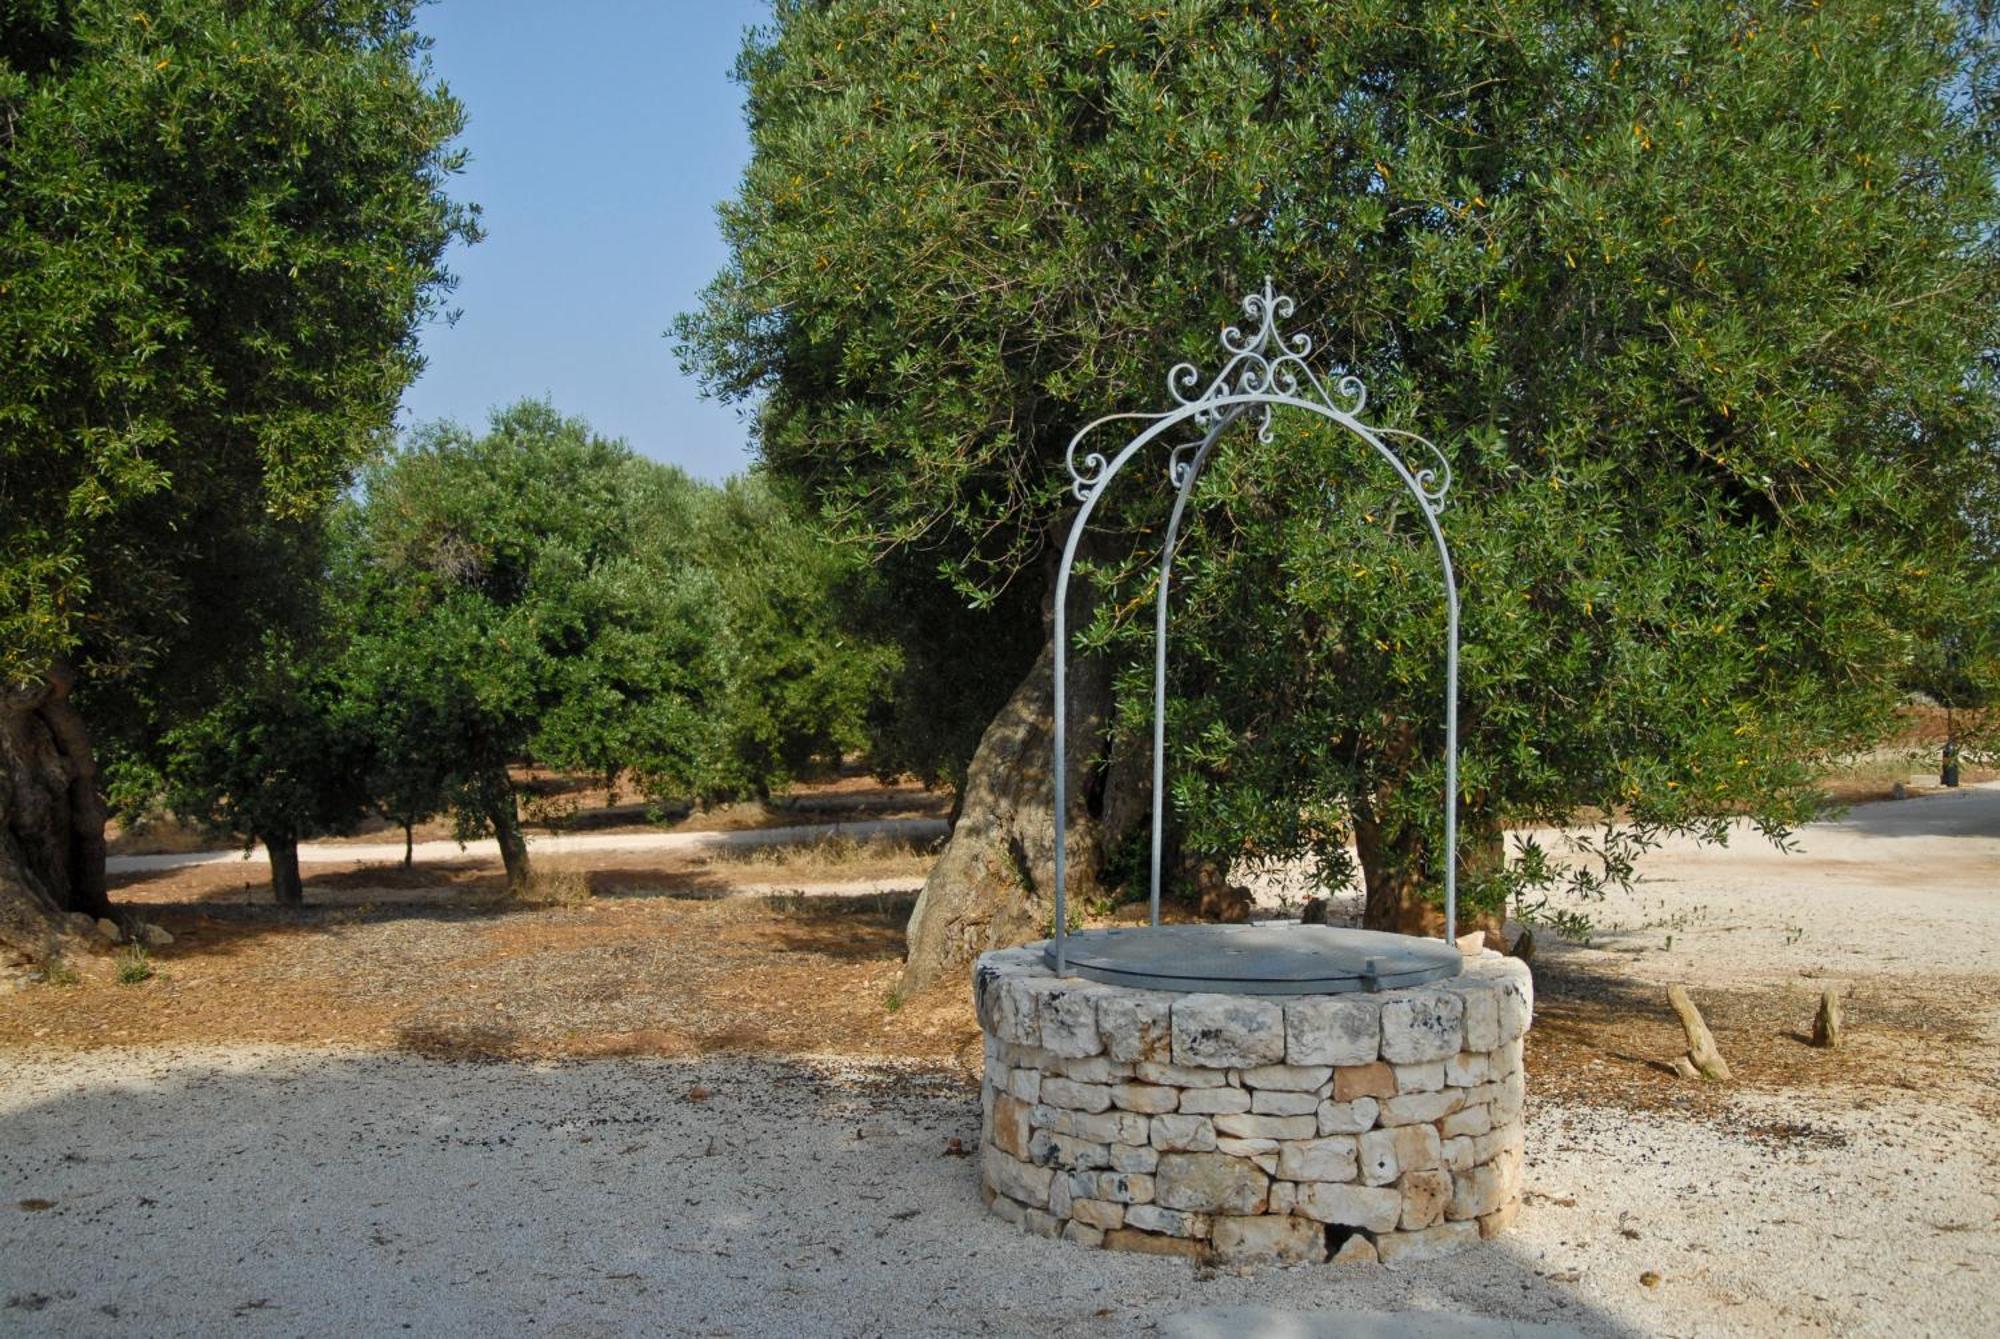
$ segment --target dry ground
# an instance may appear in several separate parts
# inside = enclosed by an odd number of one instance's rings
[[[0,1288],[20,1329],[54,1333],[195,1333],[246,1320],[286,1333],[374,1332],[402,1318],[437,1333],[511,1332],[546,1319],[556,1333],[1144,1333],[1177,1308],[1253,1299],[1300,1307],[1433,1308],[1549,1322],[1603,1334],[1990,1334],[1990,1283],[2000,1262],[2000,1200],[1991,1168],[2000,1126],[2000,786],[1855,808],[1804,833],[1802,854],[1782,855],[1745,836],[1723,851],[1674,845],[1645,857],[1640,886],[1596,905],[1590,945],[1540,944],[1537,1024],[1529,1039],[1531,1194],[1516,1236],[1474,1261],[1362,1279],[1283,1270],[1246,1280],[1024,1242],[980,1214],[965,1161],[940,1155],[976,1132],[977,1033],[963,989],[895,995],[908,897],[729,896],[744,884],[919,879],[928,855],[912,849],[835,848],[754,859],[601,857],[552,882],[591,893],[561,906],[505,898],[497,872],[475,861],[420,869],[312,867],[304,911],[269,907],[259,867],[207,866],[129,877],[117,894],[177,936],[148,981],[120,985],[114,957],[80,958],[76,984],[28,984],[0,996],[0,1202],[50,1203],[0,1218]],[[1662,996],[1670,980],[1693,988],[1739,1076],[1728,1088],[1683,1083],[1663,1066],[1683,1044]],[[1802,1037],[1821,989],[1843,996],[1852,1040],[1838,1053],[1812,1049]],[[326,1206],[323,1224],[293,1214],[299,1195]]]

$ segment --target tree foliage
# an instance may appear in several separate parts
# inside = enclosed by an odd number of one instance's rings
[[[1038,573],[1071,505],[1062,449],[1073,429],[1107,411],[1159,407],[1169,363],[1214,364],[1213,333],[1267,273],[1292,295],[1327,367],[1367,381],[1373,417],[1438,441],[1457,476],[1446,521],[1465,585],[1465,803],[1472,850],[1488,874],[1501,825],[1616,814],[1641,841],[1664,827],[1721,836],[1719,818],[1749,812],[1776,834],[1809,811],[1812,760],[1877,728],[1936,610],[1964,608],[1995,493],[1997,319],[1994,32],[1969,9],[1931,0],[1844,6],[1331,0],[1271,6],[1217,0],[1051,7],[1022,0],[784,3],[742,56],[755,156],[723,220],[733,259],[680,330],[686,355],[724,396],[758,395],[761,454],[846,533],[929,566],[977,604]],[[1353,439],[1281,419],[1271,442],[1228,441],[1201,487],[1176,628],[1174,812],[1198,853],[1315,858],[1334,881],[1358,825],[1372,885],[1398,898],[1435,877],[1442,674],[1437,573],[1405,500]],[[1125,547],[1099,573],[1126,597],[1103,601],[1086,643],[1135,659],[1145,639],[1118,616],[1147,605],[1140,569],[1164,507],[1156,459],[1110,515]],[[1146,698],[1126,676],[1120,729],[1145,728]]]
[[[273,631],[241,663],[218,703],[176,726],[165,738],[164,800],[177,816],[248,843],[261,840],[267,849],[277,901],[296,904],[302,899],[296,847],[300,841],[350,828],[367,811],[367,739],[343,699],[323,650]]]
[[[474,218],[443,191],[461,156],[448,146],[463,122],[459,105],[427,76],[410,0],[337,0],[311,5],[169,0],[139,8],[95,0],[22,0],[0,14],[0,614],[0,680],[30,682],[57,656],[79,656],[104,669],[138,669],[179,648],[201,652],[245,634],[237,616],[268,594],[255,579],[286,553],[285,523],[316,516],[390,425],[399,395],[420,366],[414,335],[450,286],[440,259],[451,240],[475,235]]]

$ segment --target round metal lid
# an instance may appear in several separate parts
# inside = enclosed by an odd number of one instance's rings
[[[1454,976],[1462,971],[1462,955],[1455,945],[1438,940],[1374,931],[1282,922],[1269,924],[1140,926],[1084,930],[1066,936],[1067,970],[1074,975],[1113,985],[1184,992],[1273,995],[1345,993],[1396,989]],[[1052,940],[1044,947],[1044,960],[1054,968],[1057,952]]]

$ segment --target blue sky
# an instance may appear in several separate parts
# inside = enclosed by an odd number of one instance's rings
[[[463,311],[455,327],[433,326],[422,337],[428,368],[404,397],[404,424],[444,417],[479,426],[491,408],[523,396],[543,397],[649,455],[716,480],[747,464],[746,429],[735,410],[701,399],[696,384],[679,372],[666,331],[725,258],[713,207],[732,194],[749,155],[740,88],[728,78],[745,29],[765,20],[769,6],[759,0],[443,0],[421,11],[437,72],[467,107],[470,164],[454,192],[483,206],[486,241],[454,250],[448,262],[462,280],[452,303]]]

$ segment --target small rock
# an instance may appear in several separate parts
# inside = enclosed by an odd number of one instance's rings
[[[1344,1265],[1377,1265],[1380,1261],[1377,1249],[1373,1241],[1357,1231],[1345,1240],[1331,1257],[1334,1263]]]
[[[116,944],[122,941],[123,935],[118,925],[108,918],[100,918],[95,921],[95,928],[98,934],[111,943]]]
[[[1661,1275],[1654,1271],[1643,1271],[1638,1280],[1646,1288],[1657,1288],[1662,1281]]]
[[[174,942],[174,937],[162,927],[149,923],[140,923],[135,930],[135,938],[146,947],[150,949],[159,949],[171,946]]]

